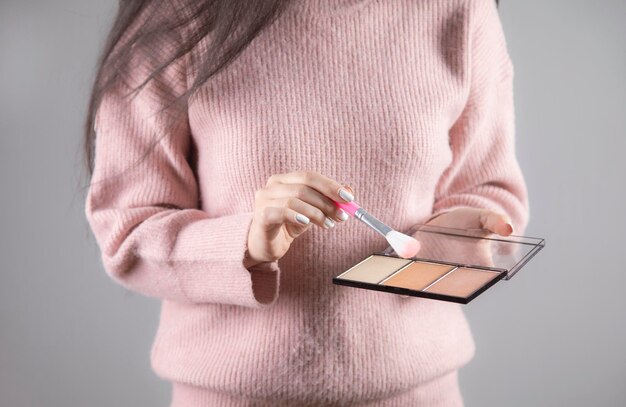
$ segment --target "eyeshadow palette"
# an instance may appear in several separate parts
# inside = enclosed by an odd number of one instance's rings
[[[414,257],[405,259],[398,256],[390,246],[384,251],[371,254],[344,272],[333,278],[333,283],[341,285],[466,304],[502,279],[508,280],[524,266],[535,254],[545,246],[545,239],[512,235],[504,237],[481,229],[460,229],[439,227],[427,225],[416,225],[417,231],[406,233],[415,237],[422,244],[419,253]]]

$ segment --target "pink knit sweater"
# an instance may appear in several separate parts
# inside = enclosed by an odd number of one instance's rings
[[[267,399],[273,406],[286,399],[297,405],[341,405],[414,393],[439,377],[450,377],[474,355],[474,344],[461,305],[334,285],[330,280],[369,254],[388,247],[383,238],[352,218],[327,231],[315,226],[296,239],[283,259],[248,270],[242,264],[254,208],[254,194],[274,174],[306,169],[317,171],[354,188],[356,199],[374,215],[402,232],[438,213],[458,207],[489,208],[509,215],[517,233],[522,233],[528,221],[527,191],[515,154],[511,64],[494,0],[296,0],[275,23],[255,39],[234,63],[208,82],[189,106],[187,119],[168,129],[172,116],[151,114],[165,101],[191,84],[190,55],[171,66],[134,99],[124,99],[122,85],[107,94],[98,112],[95,170],[86,201],[86,215],[101,250],[104,269],[115,280],[132,291],[163,300],[160,324],[151,353],[152,367],[161,378],[226,397]],[[429,389],[420,400],[435,400]],[[148,70],[138,64],[136,79]],[[158,138],[155,148],[143,156]]]

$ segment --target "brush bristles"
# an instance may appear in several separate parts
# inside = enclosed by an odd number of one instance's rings
[[[412,237],[396,231],[391,231],[385,236],[387,240],[396,253],[400,256],[404,258],[408,258],[413,257],[419,252],[420,248],[420,244],[417,240]]]

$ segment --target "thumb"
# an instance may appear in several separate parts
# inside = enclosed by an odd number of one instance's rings
[[[506,215],[492,211],[488,210],[482,210],[480,214],[480,223],[482,228],[486,229],[499,234],[503,236],[508,236],[513,232],[513,228],[512,224],[510,220]]]

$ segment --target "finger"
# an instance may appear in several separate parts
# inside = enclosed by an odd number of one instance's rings
[[[354,195],[354,191],[349,185],[343,184],[343,186],[344,188],[349,190],[350,193]]]
[[[354,195],[345,188],[338,182],[319,173],[312,171],[297,171],[288,173],[272,175],[268,181],[267,185],[270,186],[278,183],[291,184],[305,184],[318,191],[330,199],[341,202],[350,202],[354,200]]]
[[[265,188],[264,195],[265,199],[283,199],[291,197],[297,198],[321,210],[325,216],[336,222],[341,222],[347,220],[349,216],[346,212],[341,209],[336,207],[334,203],[327,197],[323,195],[318,191],[304,184],[285,184],[279,183]],[[300,209],[295,207],[292,209]]]
[[[305,215],[285,206],[280,206],[265,206],[261,212],[261,223],[268,238],[273,238],[282,225],[285,224],[292,225],[292,228],[296,230],[294,237],[306,230],[310,225],[310,219]]]
[[[318,208],[303,201],[298,198],[292,197],[286,197],[270,201],[273,206],[283,206],[295,211],[305,216],[313,223],[325,229],[330,229],[335,226],[335,222],[329,218]]]
[[[482,210],[480,214],[480,223],[482,228],[489,230],[492,232],[497,233],[503,236],[509,236],[513,231],[512,223],[506,215],[488,210]]]

